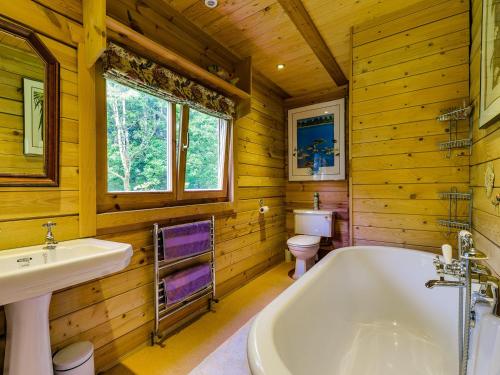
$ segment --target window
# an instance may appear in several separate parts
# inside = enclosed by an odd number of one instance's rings
[[[186,167],[185,190],[189,191],[204,190],[220,190],[222,186],[222,169],[224,165],[224,146],[223,148],[220,141],[226,138],[222,134],[224,127],[222,120],[202,113],[190,108],[189,117],[188,146],[186,160]]]
[[[161,98],[108,79],[103,84],[105,91],[105,114],[104,129],[100,129],[98,157],[100,166],[105,168],[98,168],[98,208],[100,212],[193,203],[201,201],[227,201],[230,139],[230,129],[228,121]]]
[[[229,147],[228,126],[227,121],[184,106],[182,113],[181,130],[180,164],[179,183],[179,194],[184,198],[209,197],[218,197],[227,193],[227,161]]]
[[[169,155],[171,133],[170,118],[170,111],[171,105],[167,101],[120,84],[108,79],[106,83],[107,103],[107,150],[108,192],[171,191],[171,181],[172,161]]]

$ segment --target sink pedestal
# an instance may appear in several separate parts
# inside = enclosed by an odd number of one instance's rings
[[[25,375],[29,374],[52,375],[53,371],[51,352],[49,324],[49,306],[51,298],[51,293],[40,296],[5,305],[5,312],[7,323],[7,339],[5,357],[5,364],[4,371],[5,375]]]
[[[51,352],[49,322],[49,305],[52,292],[70,287],[120,271],[127,267],[133,254],[132,245],[89,238],[60,242],[55,249],[50,250],[44,249],[44,245],[39,245],[0,251],[0,305],[5,306],[7,325],[7,342],[4,375],[53,375]]]

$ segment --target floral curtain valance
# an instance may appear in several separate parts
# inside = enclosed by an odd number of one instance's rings
[[[113,43],[108,43],[107,49],[102,58],[105,77],[136,88],[171,101],[189,105],[195,109],[206,113],[227,119],[231,119],[235,113],[235,104],[232,100],[222,95],[149,60],[139,56]]]

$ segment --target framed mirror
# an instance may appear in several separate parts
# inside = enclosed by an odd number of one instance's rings
[[[59,64],[54,56],[33,31],[0,17],[0,186],[58,186],[59,172]]]

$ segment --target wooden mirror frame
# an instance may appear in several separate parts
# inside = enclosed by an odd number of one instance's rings
[[[45,107],[46,112],[45,117],[44,164],[45,174],[31,174],[0,173],[0,186],[44,186],[57,187],[59,184],[59,142],[60,136],[59,132],[60,126],[60,65],[56,58],[37,36],[34,31],[0,17],[0,30],[21,38],[25,39],[39,55],[45,63],[44,95],[46,104]]]

